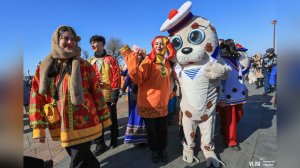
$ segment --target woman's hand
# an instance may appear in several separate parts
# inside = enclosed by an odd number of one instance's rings
[[[124,95],[126,95],[126,92],[122,91],[121,91],[119,95],[119,99],[120,98]]]

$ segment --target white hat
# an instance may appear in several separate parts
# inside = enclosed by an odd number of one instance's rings
[[[177,10],[175,9],[171,10],[168,16],[168,18],[162,25],[160,29],[161,32],[168,30],[169,34],[173,34],[174,33],[189,22],[193,17],[192,13],[190,12],[192,4],[192,2],[191,1],[187,1]]]

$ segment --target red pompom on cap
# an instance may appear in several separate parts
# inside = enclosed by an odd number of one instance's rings
[[[171,20],[178,12],[178,10],[174,9],[172,10],[171,10],[168,16],[168,19]]]

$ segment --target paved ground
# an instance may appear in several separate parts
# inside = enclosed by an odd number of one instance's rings
[[[216,147],[216,152],[221,159],[226,163],[226,167],[235,168],[240,168],[256,166],[257,167],[277,167],[276,158],[276,153],[277,149],[276,140],[277,110],[270,102],[273,94],[265,96],[262,96],[263,90],[262,88],[256,90],[254,85],[248,85],[249,91],[249,101],[244,107],[245,111],[244,115],[238,127],[238,139],[240,143],[241,151],[237,152],[224,148],[222,141],[222,137],[219,134],[219,124],[217,124],[216,129],[215,141]],[[117,168],[121,167],[128,168],[135,168],[146,167],[153,168],[157,167],[174,168],[180,168],[205,167],[205,160],[202,152],[196,147],[197,156],[200,160],[200,163],[187,164],[181,159],[182,148],[178,134],[178,127],[175,120],[169,127],[168,138],[169,136],[167,150],[171,161],[167,164],[163,164],[161,163],[156,165],[151,162],[150,155],[150,150],[146,147],[134,147],[133,145],[123,144],[123,136],[119,138],[119,146],[113,150],[109,150],[97,158],[101,163],[101,167],[106,168]],[[24,117],[24,155],[34,156],[45,160],[53,158],[55,167],[60,168],[64,168],[69,167],[70,158],[60,145],[58,142],[54,142],[50,139],[47,139],[47,143],[43,144],[36,143],[31,137],[32,136],[31,131],[27,124],[29,124],[25,114]],[[120,135],[124,135],[125,130],[126,128],[128,112],[127,107],[127,102],[122,98],[118,104],[118,112]],[[105,131],[106,144],[109,145],[109,131]],[[199,138],[195,141],[199,144]],[[92,149],[94,149],[96,145],[92,145]]]
[[[24,146],[24,150],[23,154],[27,156],[30,156],[40,158],[46,160],[52,159],[54,161],[54,165],[58,163],[64,158],[68,156],[66,151],[61,147],[60,142],[56,141],[52,141],[49,131],[46,128],[46,133],[47,138],[46,139],[46,143],[40,143],[33,139],[32,138],[32,129],[29,127],[28,116],[27,114],[24,114],[24,133],[23,138]]]

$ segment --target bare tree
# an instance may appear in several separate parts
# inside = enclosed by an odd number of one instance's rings
[[[119,51],[120,49],[123,45],[123,43],[121,39],[120,38],[112,37],[108,40],[108,41],[106,45],[106,49],[108,53],[112,55],[117,59],[120,57],[120,53]]]
[[[82,51],[83,55],[82,57],[86,60],[89,58],[89,55],[87,50],[84,50]]]

